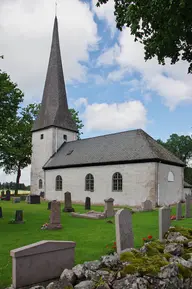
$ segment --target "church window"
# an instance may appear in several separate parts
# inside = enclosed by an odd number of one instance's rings
[[[67,135],[64,134],[63,137],[63,139],[67,141]]]
[[[92,174],[87,174],[85,180],[85,190],[88,191],[94,191],[94,178]]]
[[[41,133],[40,138],[43,139],[44,137],[43,133],[42,135]]]
[[[117,172],[113,174],[112,181],[112,190],[115,191],[122,191],[122,181],[123,183],[122,175],[118,172]]]
[[[42,189],[43,185],[42,179],[39,179],[39,189]]]
[[[174,174],[170,171],[169,170],[168,177],[168,182],[173,182],[174,180]]]
[[[61,191],[62,189],[62,178],[59,174],[56,178],[56,181],[55,188],[57,191]]]

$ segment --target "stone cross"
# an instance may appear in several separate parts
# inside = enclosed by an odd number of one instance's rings
[[[0,207],[0,218],[3,218],[2,207]]]
[[[159,209],[159,240],[162,241],[163,241],[165,233],[168,231],[171,224],[171,211],[170,207],[163,207]]]
[[[185,217],[187,218],[191,218],[192,217],[191,210],[191,195],[185,195],[185,201],[186,199],[185,206]]]
[[[23,218],[23,210],[16,210],[15,217],[15,223],[24,223]]]
[[[60,202],[56,201],[52,201],[51,204],[51,208],[50,223],[48,225],[48,229],[52,230],[55,229],[60,229],[62,228],[61,221],[61,215],[60,206]]]
[[[112,217],[116,214],[115,213],[113,206],[114,199],[112,198],[107,199],[103,200],[105,201],[105,215],[108,219],[108,217]]]
[[[65,206],[63,210],[63,212],[74,212],[75,211],[73,207],[72,209],[71,194],[70,192],[67,192],[64,194],[65,199],[64,203],[65,201]]]
[[[128,249],[129,248],[133,248],[134,246],[134,238],[132,228],[132,214],[130,210],[126,209],[122,209],[118,211],[117,212],[115,216],[116,237],[117,254],[118,253],[119,254],[124,250]]]
[[[146,200],[146,201],[142,203],[142,207],[143,211],[152,211],[153,210],[152,203],[150,200]]]
[[[91,201],[90,197],[86,197],[85,202],[85,210],[91,210]]]
[[[176,209],[176,220],[180,220],[182,217],[182,204],[179,200],[179,202],[177,202]]]

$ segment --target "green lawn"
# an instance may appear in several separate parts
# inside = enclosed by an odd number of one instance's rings
[[[5,287],[11,284],[11,258],[9,255],[10,250],[36,242],[42,240],[68,240],[76,242],[75,259],[76,264],[81,263],[85,261],[94,260],[106,253],[106,245],[115,240],[115,225],[106,222],[106,220],[94,220],[75,218],[71,217],[70,214],[62,212],[62,220],[63,230],[54,231],[40,230],[41,225],[47,222],[50,211],[47,210],[47,202],[44,202],[38,205],[31,205],[24,202],[16,204],[10,202],[2,201],[0,204],[3,210],[3,219],[0,219],[0,289]],[[138,247],[142,245],[142,238],[148,236],[149,234],[158,239],[158,211],[154,211],[152,212],[143,212],[133,214],[133,226],[135,247]],[[24,212],[24,219],[27,223],[19,225],[9,224],[8,223],[10,219],[14,218],[15,210],[21,208]],[[173,225],[177,224],[187,227],[192,227],[192,219],[186,219],[178,222],[173,221]],[[78,212],[84,212],[84,209],[82,205],[74,205],[75,211]],[[92,210],[103,211],[104,208],[100,206],[92,206]],[[175,214],[175,208],[173,208],[171,213]]]

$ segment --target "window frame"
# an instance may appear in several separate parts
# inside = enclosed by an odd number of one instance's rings
[[[55,190],[58,191],[62,191],[63,187],[63,181],[61,176],[59,175],[57,175],[55,179]]]
[[[168,182],[174,182],[175,180],[175,176],[173,172],[171,171],[168,172],[168,178],[167,176]],[[170,176],[171,173],[171,178]]]
[[[112,177],[112,191],[117,192],[122,192],[123,190],[123,177],[121,173],[117,172],[115,172]]]
[[[66,142],[67,140],[67,135],[65,134],[64,133],[63,138]]]
[[[85,191],[88,191],[93,192],[94,190],[94,176],[90,173],[88,173],[85,177]]]
[[[43,180],[41,179],[39,179],[39,189],[42,189],[43,187]]]
[[[40,137],[41,140],[44,139],[44,134],[41,134]]]

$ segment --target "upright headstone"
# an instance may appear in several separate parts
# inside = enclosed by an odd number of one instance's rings
[[[21,223],[24,223],[23,218],[23,211],[21,210],[16,210],[15,217],[15,223],[19,223],[17,224]]]
[[[0,218],[3,218],[2,206],[1,208],[0,206]]]
[[[66,192],[64,195],[64,200],[65,198],[64,203],[65,201],[65,206],[63,210],[63,212],[73,212],[75,211],[73,207],[72,209],[71,194],[70,192]]]
[[[10,190],[7,190],[6,193],[6,200],[9,201],[10,201]]]
[[[168,231],[171,224],[171,211],[170,207],[163,207],[159,209],[159,240],[162,241],[163,241],[165,233]]]
[[[192,217],[191,208],[191,195],[185,195],[185,217],[187,218],[191,218]]]
[[[116,214],[115,213],[113,206],[114,199],[112,198],[107,199],[103,200],[105,201],[105,215],[108,219],[108,217],[112,217]]]
[[[182,219],[182,203],[181,202],[177,202],[176,209],[176,220],[178,220]]]
[[[51,210],[51,202],[52,201],[48,202],[48,208],[46,209]]]
[[[117,253],[119,254],[123,251],[129,248],[133,248],[134,246],[134,238],[132,228],[132,214],[130,210],[126,209],[122,209],[118,211],[117,212],[115,216],[116,236],[116,241]]]
[[[43,198],[45,197],[45,194],[42,190],[40,193],[40,197]]]
[[[152,211],[153,210],[152,203],[150,200],[146,200],[146,201],[142,203],[142,207],[143,211]]]
[[[86,197],[85,202],[85,210],[91,210],[91,201],[90,197]]]
[[[12,200],[13,203],[20,203],[21,200],[20,197],[13,197]]]
[[[52,230],[56,229],[60,229],[62,228],[61,221],[61,217],[60,202],[56,201],[52,201],[51,204],[51,208],[50,223],[48,225],[48,229]]]
[[[26,203],[30,203],[30,195],[27,195],[25,201]]]

